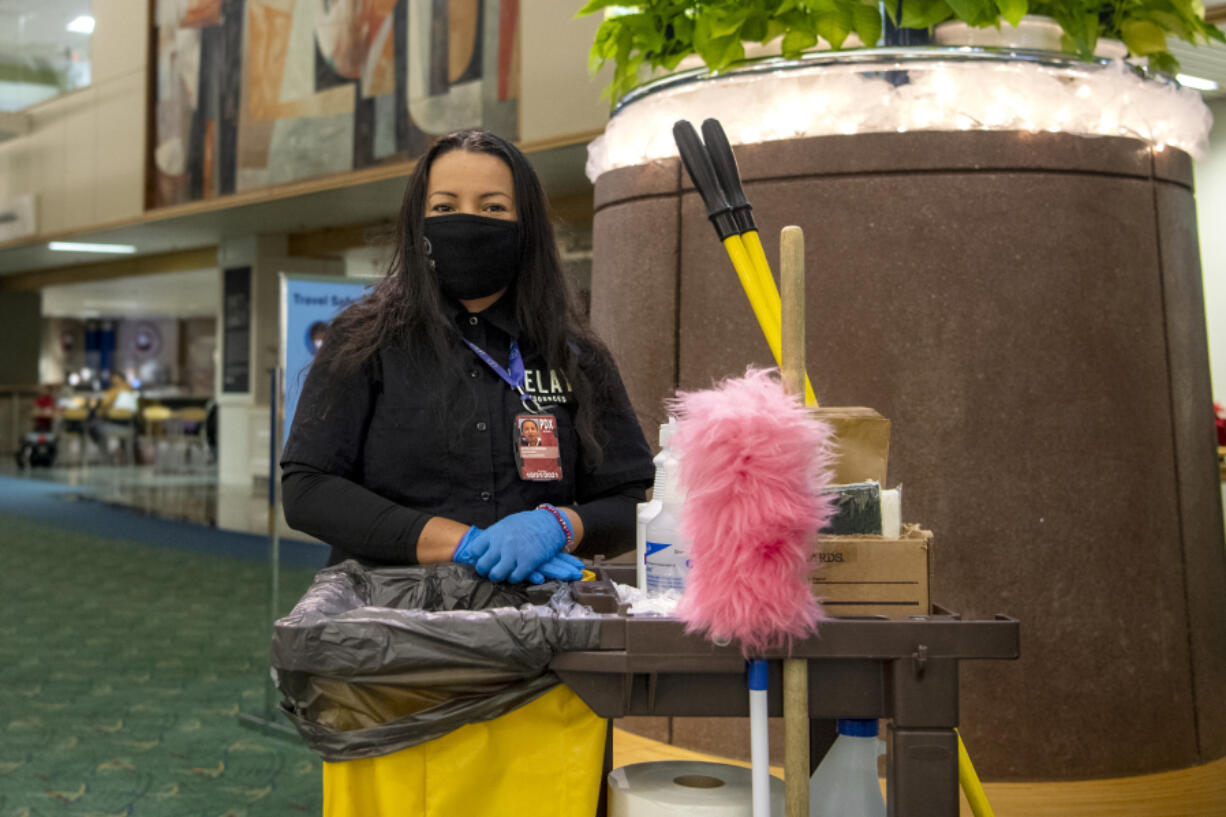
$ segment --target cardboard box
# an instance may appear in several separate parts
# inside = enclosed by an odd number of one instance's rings
[[[814,416],[831,424],[837,442],[835,472],[832,480],[833,484],[849,484],[873,480],[885,487],[890,437],[890,421],[874,409],[863,407],[824,407],[813,409]]]
[[[876,615],[896,619],[929,614],[932,570],[932,532],[921,529],[919,525],[906,525],[900,539],[890,539],[869,535],[839,536],[818,536],[820,566],[814,575],[813,590],[829,616]]]

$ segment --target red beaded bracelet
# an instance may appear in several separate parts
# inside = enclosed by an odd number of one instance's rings
[[[574,536],[573,529],[563,513],[557,508],[551,504],[543,503],[536,508],[545,510],[551,513],[564,530],[566,539],[565,538],[564,550],[568,549],[574,542]]]

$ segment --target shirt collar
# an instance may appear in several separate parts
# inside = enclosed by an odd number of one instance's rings
[[[476,314],[513,339],[518,339],[519,329],[515,316],[515,292],[513,286],[492,305],[486,309]],[[458,301],[444,298],[443,303],[444,310],[448,313],[453,323],[457,323],[471,314]]]

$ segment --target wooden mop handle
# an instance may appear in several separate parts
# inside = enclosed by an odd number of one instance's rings
[[[803,396],[805,379],[804,320],[804,236],[800,227],[789,226],[782,229],[780,251],[781,300],[781,371],[784,388],[790,394]],[[789,817],[809,817],[809,731],[807,661],[803,659],[784,659],[785,776],[785,814]]]
[[[789,394],[803,394],[805,371],[805,344],[804,239],[802,228],[795,226],[787,226],[781,231],[780,258],[781,296],[781,368],[783,384]]]

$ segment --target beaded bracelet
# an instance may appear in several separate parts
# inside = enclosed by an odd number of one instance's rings
[[[565,543],[563,549],[568,551],[569,547],[574,543],[574,536],[573,529],[563,513],[557,508],[551,504],[543,503],[537,506],[537,509],[545,510],[552,514],[556,520],[561,526],[565,533]]]

